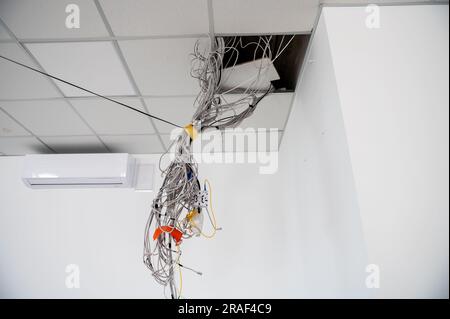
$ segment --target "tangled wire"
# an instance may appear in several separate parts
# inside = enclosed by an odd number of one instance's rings
[[[165,287],[169,286],[172,299],[181,297],[181,270],[178,291],[174,278],[176,267],[183,267],[198,272],[180,263],[181,252],[180,245],[182,241],[197,235],[212,237],[218,229],[213,211],[209,207],[211,191],[209,182],[205,182],[202,188],[198,175],[198,168],[192,154],[192,145],[197,133],[210,129],[224,130],[225,128],[236,127],[253,114],[259,102],[273,89],[270,85],[263,93],[255,87],[264,73],[289,44],[292,37],[283,48],[281,43],[274,57],[270,46],[271,36],[259,38],[258,42],[243,43],[241,38],[236,37],[225,43],[224,38],[216,38],[209,51],[204,53],[201,49],[199,40],[195,45],[193,54],[191,76],[197,79],[201,90],[194,103],[196,110],[192,118],[192,123],[183,130],[172,143],[173,159],[166,169],[162,169],[163,181],[162,186],[153,201],[145,231],[143,260],[157,282]],[[221,88],[222,77],[224,68],[232,69],[236,65],[239,53],[238,49],[250,45],[255,45],[254,58],[259,64],[256,75],[250,78],[242,84],[225,91]],[[213,229],[213,235],[206,235],[202,233],[203,215],[207,215]],[[224,66],[224,57],[227,52],[231,57]],[[230,93],[240,92],[237,97],[229,98]]]

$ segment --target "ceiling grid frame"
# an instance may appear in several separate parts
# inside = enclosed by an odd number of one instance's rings
[[[0,97],[0,102],[19,101],[39,101],[50,100],[48,101],[57,100],[63,100],[67,99],[76,100],[88,100],[99,97],[86,95],[87,96],[77,96],[63,97],[33,98],[15,98],[5,99]],[[141,95],[137,94],[135,95],[105,95],[106,97],[114,99],[114,98],[118,99],[135,98],[142,98],[146,99],[151,98],[175,98],[192,97],[196,97],[196,95],[189,94],[171,95],[147,95],[145,94]]]
[[[108,147],[99,136],[69,101],[59,86],[49,77],[45,77],[57,91],[70,108],[81,120],[105,148],[109,152],[111,151]],[[32,53],[28,49],[24,44],[26,42],[21,42],[16,36],[9,28],[0,17],[0,22],[4,27],[11,37],[20,48],[33,62],[38,69],[46,73],[46,71]],[[56,151],[43,141],[43,140],[33,133],[33,136],[37,139],[54,153],[58,153]],[[8,115],[18,123],[21,123],[16,119],[8,114]],[[7,112],[3,108],[2,109],[6,114]],[[41,99],[45,101],[47,99]],[[27,130],[31,132],[28,128]]]
[[[1,111],[5,114],[12,120],[22,127],[23,128],[36,139],[45,147],[52,153],[56,153],[56,151],[48,145],[24,125],[10,114],[0,105],[0,111]],[[19,46],[21,50],[24,50],[24,49],[21,44],[13,33],[0,17],[0,24],[5,30],[11,38],[9,42],[7,43],[14,43]],[[25,50],[25,55],[26,53],[27,55],[29,54]]]
[[[93,134],[108,151],[110,151],[110,150],[97,133],[87,121],[81,115],[78,111],[73,105],[68,98],[63,92],[61,88],[58,86],[56,82],[51,79],[47,77],[48,80],[54,85],[56,89],[64,98],[64,100],[70,108],[81,120],[88,128]],[[24,44],[20,43],[20,47],[26,52],[40,70],[46,72],[46,71],[35,57]],[[73,135],[68,135],[71,136]]]
[[[38,136],[33,133],[35,132],[33,132],[24,125],[5,110],[5,109],[0,106],[0,112],[4,113],[4,114],[30,134],[31,135],[17,135],[13,137],[33,137],[38,141],[52,153],[57,153],[55,150],[48,145]]]
[[[204,33],[176,34],[139,35],[133,34],[116,36],[113,31],[107,16],[103,9],[100,0],[92,0],[107,31],[108,35],[92,37],[77,37],[73,38],[63,37],[48,37],[30,38],[27,34],[22,38],[13,37],[0,40],[0,43],[15,43],[38,65],[41,70],[45,70],[37,58],[35,58],[25,45],[35,43],[54,43],[77,42],[90,42],[107,41],[113,44],[114,50],[122,65],[134,91],[135,95],[105,95],[114,98],[135,98],[139,100],[147,112],[152,107],[143,99],[154,98],[196,97],[196,94],[145,94],[143,95],[129,67],[127,60],[120,47],[118,41],[126,40],[163,39],[206,38],[214,39],[216,35],[221,36],[226,34],[215,33],[214,6],[214,0],[205,0],[207,9],[208,31]],[[107,150],[110,151],[108,145],[102,140],[101,135],[94,130],[95,125],[88,122],[70,101],[70,99],[91,99],[91,96],[81,96],[73,97],[65,96],[55,81],[48,79],[56,89],[60,97],[41,98],[5,99],[0,98],[0,102],[15,101],[60,100],[64,100]],[[168,145],[166,141],[168,134],[160,133],[153,119],[149,119],[152,127],[155,133],[143,134],[112,134],[110,135],[121,136],[156,135],[163,150],[167,150]],[[282,140],[285,126],[277,128],[281,134],[280,145]],[[31,131],[31,133],[44,145],[51,149]],[[293,32],[296,34],[303,34],[311,32]],[[59,137],[69,137],[74,135],[59,135]],[[275,32],[275,33],[283,34],[283,32]],[[29,131],[24,125],[20,125]],[[13,119],[17,122],[20,123],[17,119]],[[7,25],[2,20],[2,24]],[[292,109],[292,100],[290,107]]]
[[[141,92],[133,76],[126,60],[118,44],[117,40],[112,40],[113,46],[116,53],[120,60],[130,82],[135,92],[143,106],[146,113],[150,113],[146,103],[142,96]],[[98,0],[94,0],[94,3],[105,26],[110,36],[114,38],[114,33],[108,20],[99,1]],[[167,152],[167,148],[163,141],[163,140],[152,118],[148,117],[151,125],[164,151]]]

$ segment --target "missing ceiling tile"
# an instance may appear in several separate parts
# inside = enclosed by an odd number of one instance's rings
[[[296,86],[300,69],[304,59],[310,35],[304,35],[284,34],[282,35],[235,36],[228,36],[222,37],[227,45],[232,45],[236,50],[226,50],[224,57],[224,66],[236,64],[233,70],[224,69],[224,75],[235,73],[232,78],[228,78],[224,90],[229,86],[236,84],[238,80],[247,77],[251,77],[252,64],[264,63],[264,59],[261,59],[262,53],[262,49],[255,50],[259,45],[263,45],[262,39],[267,39],[272,54],[273,66],[257,84],[259,86],[263,86],[270,81],[277,92],[284,91],[291,92],[295,91]],[[253,67],[253,71],[259,68]]]

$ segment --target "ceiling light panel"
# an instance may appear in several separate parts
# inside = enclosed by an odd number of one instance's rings
[[[55,152],[60,153],[104,153],[109,151],[106,148],[101,142],[98,137],[94,136],[66,136],[64,137],[42,137],[41,140],[47,145],[52,148]]]
[[[238,0],[213,0],[214,24],[215,33],[230,34],[243,34],[288,33],[311,32],[319,7],[319,0],[280,0],[276,1],[270,0],[248,0],[244,1]]]
[[[131,1],[115,0],[101,0],[100,3],[111,26],[112,30],[116,36],[153,36],[176,35],[207,34],[209,31],[207,0],[135,0]]]
[[[20,125],[5,113],[1,110],[1,101],[0,104],[0,137],[13,136],[23,136],[32,135],[29,133]]]
[[[197,38],[178,38],[176,39],[160,39],[119,41],[120,47],[140,90],[143,95],[188,95],[197,94],[199,90],[199,86],[198,81],[190,76],[191,68],[191,57]],[[209,38],[200,38],[200,50],[207,50],[209,47]]]
[[[111,152],[116,153],[145,154],[158,153],[165,152],[161,144],[157,135],[119,135],[115,136],[99,136],[106,145]]]
[[[26,45],[29,50],[47,72],[68,81],[86,88],[102,95],[134,95],[135,93],[122,64],[116,52],[112,43],[107,41],[101,41],[97,42],[77,42],[55,43],[32,43]],[[88,96],[90,94],[60,82],[55,81],[66,96]]]
[[[15,101],[1,102],[2,108],[28,129],[36,135],[41,136],[70,135],[88,135],[92,133],[76,113],[70,107],[65,100],[36,100],[34,101]]]
[[[93,98],[91,99],[71,99],[72,104],[95,131],[98,134],[114,134],[118,135],[133,134],[150,134],[155,133],[149,117],[132,110],[125,108],[125,107],[103,99]],[[145,112],[146,111],[138,98],[114,98],[118,101]]]
[[[0,58],[0,99],[16,99],[39,98],[46,98],[59,97],[60,95],[56,89],[48,79],[41,75]],[[0,54],[4,56],[15,60],[30,66],[36,67],[33,62],[17,44],[13,43],[0,43]]]
[[[190,123],[195,112],[196,111],[193,105],[195,100],[194,96],[190,97],[174,97],[152,98],[145,99],[145,101],[150,113],[154,115],[179,125],[184,126]],[[159,132],[164,134],[171,133],[173,129],[177,129],[174,126],[155,120],[155,124]]]
[[[50,149],[49,149],[37,139],[34,137],[0,137],[0,153],[3,153],[5,155],[14,155],[35,154],[40,154],[51,153]]]
[[[108,36],[108,33],[95,5],[94,1],[88,0],[78,0],[73,2],[57,0],[47,0],[43,1],[29,0],[2,0],[0,3],[0,17],[14,34],[20,39],[79,38],[97,37]],[[66,6],[72,3],[78,5],[80,16],[80,28],[68,28],[66,25],[66,20],[71,11],[66,14]]]

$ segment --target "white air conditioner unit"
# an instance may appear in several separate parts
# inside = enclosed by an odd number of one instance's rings
[[[25,184],[31,188],[90,188],[98,187],[109,188],[129,188],[134,187],[136,168],[136,160],[128,154],[124,153],[117,153],[113,154],[54,154],[48,155],[34,154],[25,156],[23,173],[22,178]]]

